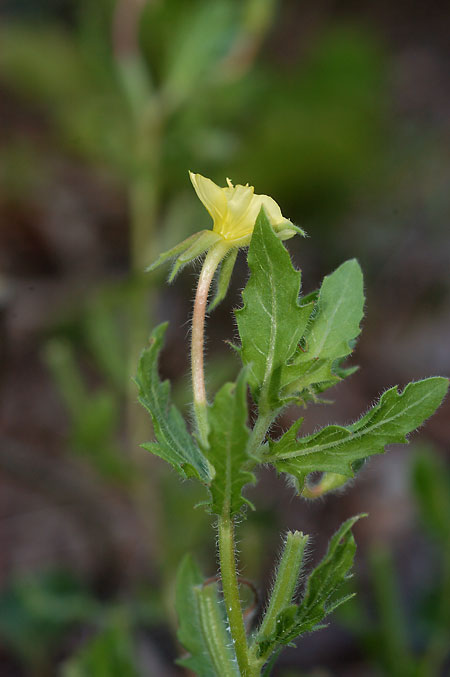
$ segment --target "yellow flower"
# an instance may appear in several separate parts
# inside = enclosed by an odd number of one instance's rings
[[[161,254],[155,262],[148,267],[146,271],[151,271],[171,259],[176,259],[168,281],[172,281],[181,268],[213,248],[222,263],[221,277],[228,285],[239,248],[249,245],[258,215],[263,207],[276,236],[282,240],[289,239],[297,233],[304,235],[304,231],[283,216],[277,203],[268,195],[256,195],[252,186],[235,185],[227,178],[227,186],[222,188],[206,177],[189,172],[195,191],[213,219],[213,229],[199,231],[169,250]]]
[[[235,185],[227,178],[227,186],[222,188],[217,185],[211,180],[201,175],[189,172],[190,178],[197,195],[213,219],[213,232],[218,234],[231,246],[245,246],[249,244],[258,214],[263,206],[267,216],[275,232],[284,240],[294,236],[299,230],[291,222],[283,216],[277,203],[270,196],[254,194],[254,186],[244,185]]]

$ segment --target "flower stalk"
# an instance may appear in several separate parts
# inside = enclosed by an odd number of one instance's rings
[[[204,373],[204,339],[205,317],[209,292],[213,278],[218,266],[231,247],[221,240],[212,246],[205,258],[199,278],[195,298],[192,321],[191,354],[192,385],[193,393],[194,411],[199,439],[204,446],[208,446],[208,435],[207,400]]]

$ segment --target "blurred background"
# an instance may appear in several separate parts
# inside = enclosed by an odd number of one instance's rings
[[[153,324],[171,320],[160,372],[174,381],[174,399],[189,416],[188,325],[196,275],[188,269],[168,288],[163,272],[144,276],[143,269],[162,251],[210,222],[189,183],[188,169],[204,174],[224,186],[226,176],[275,197],[285,214],[309,233],[309,239],[287,243],[309,293],[343,260],[357,256],[365,272],[367,305],[364,330],[353,360],[362,369],[331,392],[333,405],[311,405],[306,415],[305,432],[331,422],[345,423],[357,418],[388,386],[450,372],[450,226],[450,129],[449,46],[450,6],[443,2],[381,2],[259,0],[4,0],[0,9],[0,672],[3,677],[141,677],[175,677],[187,674],[172,663],[180,651],[175,639],[173,575],[184,552],[194,552],[208,576],[216,572],[212,518],[192,508],[202,495],[138,446],[151,436],[148,420],[138,407],[132,378],[138,355]],[[371,461],[346,493],[309,503],[297,498],[274,473],[266,471],[251,495],[259,510],[240,526],[241,573],[256,582],[263,601],[284,530],[297,528],[312,535],[311,564],[323,555],[327,540],[343,519],[363,510],[370,514],[357,528],[358,560],[351,588],[359,593],[321,632],[305,638],[283,654],[274,673],[278,677],[314,676],[445,675],[450,632],[449,409],[449,400],[411,442]],[[209,318],[208,374],[210,393],[236,374],[238,364],[225,341],[236,335],[232,315],[248,273],[241,253],[228,298]],[[295,413],[288,412],[279,425],[287,426]]]

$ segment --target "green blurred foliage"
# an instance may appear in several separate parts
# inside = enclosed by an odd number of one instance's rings
[[[0,593],[0,640],[23,664],[33,675],[53,674],[54,661],[72,647],[74,638],[87,634],[89,638],[82,641],[75,657],[66,661],[60,674],[71,677],[85,675],[137,675],[135,638],[137,630],[147,630],[161,625],[165,616],[159,592],[145,585],[137,588],[134,595],[119,603],[114,600],[99,602],[86,586],[68,572],[49,572],[39,574],[17,575]]]
[[[37,576],[19,576],[8,584],[0,594],[0,636],[2,643],[18,656],[31,669],[50,665],[54,652],[70,629],[92,621],[98,613],[99,605],[82,585],[68,573],[44,573]]]
[[[349,604],[342,608],[338,614],[343,624],[354,632],[367,658],[385,674],[391,677],[430,677],[440,675],[449,656],[450,616],[448,601],[450,594],[450,543],[448,521],[450,493],[450,476],[443,462],[431,447],[423,447],[418,450],[412,462],[411,486],[421,521],[437,546],[434,552],[434,562],[435,574],[431,581],[424,581],[406,607],[401,588],[401,574],[396,567],[393,554],[383,544],[372,545],[369,555],[369,591],[374,607],[374,613],[369,613],[364,602],[363,591]],[[355,589],[358,585],[357,580],[351,587]]]
[[[110,71],[92,67],[92,59],[87,58],[80,45],[70,33],[56,26],[39,26],[9,25],[1,30],[0,69],[2,80],[25,99],[38,105],[51,124],[51,140],[77,156],[83,157],[92,162],[105,162],[109,167],[121,169],[128,164],[124,150],[130,142],[129,114]]]
[[[258,113],[247,117],[246,143],[241,148],[236,165],[239,170],[239,180],[249,175],[256,185],[271,191],[297,211],[300,207],[305,219],[331,223],[337,219],[361,191],[380,178],[385,148],[383,141],[383,131],[386,102],[384,57],[380,47],[371,35],[358,28],[344,27],[334,28],[324,33],[305,58],[282,69],[267,65],[264,69],[258,94],[259,102],[249,107]]]
[[[62,677],[88,677],[92,676],[99,677],[138,677],[139,673],[136,661],[136,647],[133,640],[129,620],[123,610],[119,610],[111,614],[105,627],[82,647],[78,653],[64,665],[60,673]]]
[[[430,447],[425,447],[417,454],[413,468],[413,486],[420,513],[421,520],[434,539],[440,542],[444,548],[450,549],[450,474],[442,459],[437,456]]]
[[[245,73],[234,72],[230,54],[245,29],[244,3],[221,0],[185,3],[173,1],[147,4],[140,23],[141,67],[145,73],[144,96],[154,102],[163,118],[162,159],[159,176],[166,210],[186,182],[186,168],[199,170],[223,182],[227,170],[237,182],[251,180],[260,192],[271,192],[306,219],[333,220],[366,188],[381,177],[386,146],[383,135],[387,100],[383,51],[371,34],[357,27],[338,26],[324,33],[303,59],[278,67],[262,60]],[[3,81],[26,98],[43,106],[63,147],[91,162],[100,162],[129,180],[136,166],[132,108],[111,49],[111,3],[81,3],[79,33],[69,33],[57,25],[30,26],[10,25],[1,31],[0,74]],[[130,77],[129,63],[121,76]]]

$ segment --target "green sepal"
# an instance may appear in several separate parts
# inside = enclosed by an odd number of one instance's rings
[[[226,296],[237,256],[238,252],[238,248],[236,247],[230,251],[230,252],[222,262],[218,276],[216,290],[213,299],[208,306],[207,312],[210,312],[216,308]]]
[[[221,236],[210,230],[204,230],[199,232],[199,237],[195,239],[191,246],[178,256],[172,268],[168,281],[171,283],[175,278],[179,271],[187,264],[191,262],[211,248],[215,243],[221,240]]]
[[[216,675],[203,634],[196,592],[196,587],[202,585],[204,581],[204,577],[197,565],[190,555],[185,555],[178,569],[176,581],[176,598],[175,605],[179,624],[177,634],[178,639],[189,655],[176,660],[178,664],[191,670],[199,677],[215,677]]]
[[[209,487],[211,495],[211,511],[217,514],[222,514],[224,510],[233,514],[237,513],[246,503],[252,507],[250,502],[242,496],[242,489],[246,484],[255,482],[255,476],[244,467],[250,460],[246,450],[250,432],[247,426],[247,370],[243,369],[240,374],[236,383],[226,383],[218,392],[212,405],[209,409],[208,416],[210,431],[208,439],[209,447],[204,450],[205,455],[215,471]]]
[[[356,546],[351,530],[355,522],[366,515],[362,514],[347,520],[331,538],[326,555],[308,577],[303,598],[299,604],[287,606],[278,616],[275,633],[258,643],[258,653],[260,657],[268,657],[281,644],[289,644],[306,632],[317,630],[323,627],[322,621],[339,606],[354,595],[347,595],[340,598],[336,597],[336,593],[347,578],[353,564]]]
[[[314,303],[314,308],[303,339],[289,364],[283,367],[280,386],[284,389],[285,394],[301,393],[307,389],[313,388],[314,392],[322,392],[352,373],[356,368],[342,368],[342,361],[352,352],[359,334],[364,307],[363,276],[358,262],[353,259],[342,264],[330,275],[325,277],[319,292],[314,292],[303,299],[301,304]]]
[[[298,299],[301,280],[301,273],[294,269],[289,254],[269,223],[265,210],[261,209],[255,225],[248,253],[248,262],[251,274],[243,293],[244,306],[235,312],[241,341],[241,357],[244,364],[249,366],[249,384],[254,398],[261,412],[266,412],[279,406],[279,393],[281,385],[281,371],[296,351],[298,344],[304,333],[313,308],[312,304],[305,307],[300,306]]]
[[[211,230],[202,230],[194,234],[169,250],[160,254],[156,261],[149,265],[144,272],[151,272],[168,261],[175,258],[176,260],[169,276],[169,282],[172,282],[181,268],[188,263],[200,256],[206,251],[216,242],[221,239],[221,236]]]
[[[151,272],[153,271],[171,259],[177,257],[184,252],[190,248],[200,237],[204,231],[199,231],[190,236],[183,241],[167,251],[160,254],[157,259],[146,268],[144,272]]]
[[[161,382],[158,372],[158,359],[168,323],[163,323],[154,329],[151,335],[149,345],[142,353],[139,362],[137,374],[135,381],[139,390],[139,401],[151,415],[157,442],[144,443],[141,446],[170,463],[183,477],[194,477],[207,484],[210,479],[209,466],[205,457],[189,433],[184,419],[179,411],[171,402],[169,381]]]
[[[385,392],[380,399],[379,403],[358,421],[346,427],[335,425],[328,426],[313,434],[299,439],[296,438],[303,419],[298,420],[277,442],[270,441],[268,454],[263,461],[272,463],[279,472],[288,473],[293,477],[298,491],[302,491],[306,477],[310,472],[319,471],[336,473],[350,478],[354,476],[354,463],[373,455],[383,453],[386,445],[392,443],[407,443],[406,435],[420,426],[440,405],[448,389],[448,379],[440,377],[433,377],[408,384],[401,393],[394,387]]]

